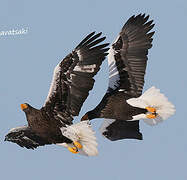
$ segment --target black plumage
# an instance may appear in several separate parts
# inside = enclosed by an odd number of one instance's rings
[[[38,110],[26,103],[21,105],[22,110],[25,112],[28,123],[28,126],[26,126],[15,128],[9,131],[5,138],[5,140],[13,142],[18,144],[19,146],[24,147],[31,149],[47,144],[67,143],[71,143],[72,140],[62,135],[60,128],[65,127],[72,124],[73,118],[74,116],[78,116],[80,110],[90,91],[93,87],[95,81],[93,78],[99,70],[101,65],[107,54],[108,48],[107,49],[108,43],[102,43],[105,39],[105,37],[101,37],[101,33],[95,34],[95,32],[92,32],[81,41],[78,46],[57,65],[54,72],[52,83],[50,88],[48,96],[42,108]]]
[[[127,100],[131,98],[135,98],[139,97],[142,93],[144,82],[144,78],[147,62],[148,49],[152,48],[152,37],[154,33],[149,31],[154,27],[153,20],[149,21],[149,16],[145,16],[145,14],[140,14],[136,16],[132,16],[125,24],[122,29],[117,38],[112,45],[109,51],[108,59],[109,65],[109,86],[107,91],[105,95],[99,104],[92,110],[86,113],[82,118],[82,120],[92,119],[97,118],[105,118],[105,122],[108,123],[103,130],[102,133],[104,136],[111,140],[117,140],[127,138],[142,139],[142,135],[139,130],[139,121],[128,121],[133,119],[133,117],[142,113],[147,114],[147,109],[136,107],[134,107],[127,103]]]
[[[103,135],[112,141],[123,139],[125,138],[130,139],[136,139],[141,140],[143,139],[142,135],[143,134],[139,132],[139,122],[137,121],[127,121],[121,120],[117,120],[112,123],[112,124],[107,127],[107,131],[105,131],[104,130]]]

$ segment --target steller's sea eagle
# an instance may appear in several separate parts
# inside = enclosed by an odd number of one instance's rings
[[[113,141],[126,138],[142,140],[142,135],[139,130],[139,120],[142,119],[149,125],[156,125],[175,113],[175,109],[174,105],[170,103],[164,95],[160,93],[160,90],[152,87],[142,94],[142,91],[144,83],[144,78],[147,62],[148,49],[152,48],[152,37],[154,33],[149,31],[154,27],[153,20],[149,21],[149,16],[145,16],[145,14],[139,14],[128,19],[115,41],[113,43],[109,50],[108,58],[109,74],[109,86],[107,91],[100,103],[96,107],[96,108],[88,112],[82,117],[81,121],[90,120],[97,118],[105,118],[105,119],[100,129],[101,133],[107,138]]]
[[[25,147],[29,149],[33,149],[48,144],[54,144],[66,146],[71,153],[78,153],[90,156],[97,155],[97,146],[96,139],[89,123],[90,122],[82,122],[75,124],[72,123],[74,116],[78,116],[80,110],[90,91],[93,87],[95,81],[93,78],[98,72],[103,61],[108,53],[109,48],[106,47],[110,44],[107,43],[99,44],[105,40],[105,37],[101,37],[101,33],[96,34],[92,32],[81,41],[79,45],[56,66],[48,95],[46,101],[41,109],[36,109],[27,103],[21,104],[21,109],[25,112],[28,123],[28,126],[19,127],[11,129],[5,137],[5,141],[10,141],[17,144],[22,147]]]

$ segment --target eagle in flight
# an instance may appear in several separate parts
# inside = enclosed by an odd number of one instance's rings
[[[142,140],[142,134],[139,129],[139,120],[143,119],[148,125],[156,125],[174,114],[175,108],[173,104],[168,101],[164,94],[160,93],[159,89],[152,87],[142,94],[144,83],[144,77],[146,69],[148,57],[148,51],[152,46],[152,37],[155,32],[150,32],[154,26],[153,21],[143,14],[130,17],[123,27],[121,31],[109,49],[107,43],[98,45],[106,38],[101,36],[101,33],[95,35],[94,32],[90,34],[67,56],[56,66],[51,86],[46,100],[42,108],[39,110],[32,107],[26,103],[21,105],[22,110],[25,112],[29,126],[25,126],[11,129],[4,139],[13,142],[23,147],[31,149],[47,144],[56,144],[65,146],[73,153],[78,153],[90,156],[97,155],[97,144],[96,139],[90,125],[89,121],[96,118],[103,118],[105,119],[100,130],[103,136],[113,141],[128,138]],[[98,72],[103,61],[108,54],[109,83],[107,91],[100,103],[92,110],[88,112],[81,118],[81,122],[74,124],[72,122],[74,116],[78,116],[80,110],[94,84],[94,75]]]
[[[175,113],[175,108],[173,104],[168,101],[164,94],[160,93],[159,89],[152,87],[142,94],[144,83],[144,77],[146,69],[148,57],[148,51],[152,46],[152,44],[154,32],[150,32],[154,26],[153,20],[149,20],[149,16],[145,16],[145,14],[139,14],[139,15],[130,17],[123,27],[116,39],[110,47],[108,56],[109,76],[109,81],[108,90],[99,104],[92,110],[88,112],[82,117],[82,121],[95,119],[96,118],[104,118],[104,121],[100,129],[102,135],[110,140],[114,141],[122,139],[137,139],[142,140],[142,134],[139,129],[139,120],[143,119],[145,123],[152,125],[156,125],[169,117]]]
[[[101,33],[96,34],[92,32],[82,40],[78,46],[59,63],[54,70],[54,74],[48,95],[46,101],[41,109],[36,109],[27,103],[21,104],[21,109],[25,112],[28,124],[28,126],[17,127],[10,130],[5,137],[5,141],[10,141],[28,149],[34,149],[40,146],[51,144],[61,145],[66,147],[73,153],[79,153],[85,155],[92,156],[97,155],[97,142],[93,131],[89,122],[80,122],[76,124],[72,123],[74,116],[78,116],[80,110],[90,91],[93,87],[95,81],[93,78],[98,72],[103,61],[108,53],[109,47],[107,49],[108,43],[102,43],[105,39],[105,37],[101,37]]]

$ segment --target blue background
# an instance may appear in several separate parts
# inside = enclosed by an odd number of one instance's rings
[[[66,179],[71,180],[75,179],[92,180],[98,179],[117,180],[127,179],[136,180],[186,180],[187,176],[186,165],[187,167],[187,144],[186,139],[187,135],[186,130],[187,122],[186,117],[186,82],[187,78],[186,69],[186,44],[187,22],[186,18],[187,6],[187,1],[183,0],[163,1],[159,0],[155,1],[145,0],[119,0],[113,1],[99,0],[59,1],[61,0],[51,1],[28,1],[20,0],[16,1],[6,0],[0,0],[0,31],[15,29],[28,28],[28,33],[24,35],[8,36],[0,36],[0,108],[1,116],[0,125],[1,129],[0,134],[0,178],[4,180],[17,179],[37,180]],[[149,59],[146,73],[144,91],[153,85],[160,89],[175,105],[177,110],[176,114],[163,123],[155,127],[151,127],[141,122],[141,130],[144,136],[144,141],[130,140],[124,140],[115,142],[111,142],[101,136],[98,130],[103,119],[96,119],[93,123],[93,128],[98,132],[96,133],[99,145],[99,155],[96,157],[85,157],[69,153],[65,148],[54,145],[41,147],[33,151],[21,148],[15,144],[3,141],[5,135],[10,128],[26,124],[25,114],[20,110],[20,104],[26,102],[37,108],[42,106],[48,93],[49,88],[54,68],[60,60],[68,54],[82,39],[86,35],[94,30],[98,32],[102,31],[107,38],[106,42],[111,42],[115,39],[121,28],[128,18],[134,14],[143,13],[149,14],[156,24],[154,28],[156,32],[154,36],[153,47],[149,52]],[[106,91],[108,83],[108,73],[107,60],[105,60],[100,71],[97,75],[95,85],[83,107],[79,117],[75,119],[78,121],[83,114],[97,105]]]

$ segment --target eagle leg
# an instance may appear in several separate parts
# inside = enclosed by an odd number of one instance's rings
[[[74,141],[73,143],[76,148],[81,149],[84,147],[77,141]]]
[[[145,116],[149,119],[155,119],[157,115],[156,113],[151,113],[153,114],[148,114]]]
[[[148,112],[149,113],[145,116],[149,119],[155,119],[157,117],[156,108],[152,107],[146,107],[146,108]]]
[[[150,107],[146,107],[147,111],[152,113],[156,113],[156,108]]]
[[[77,154],[79,152],[77,147],[68,147],[67,149],[71,152],[75,154]]]

